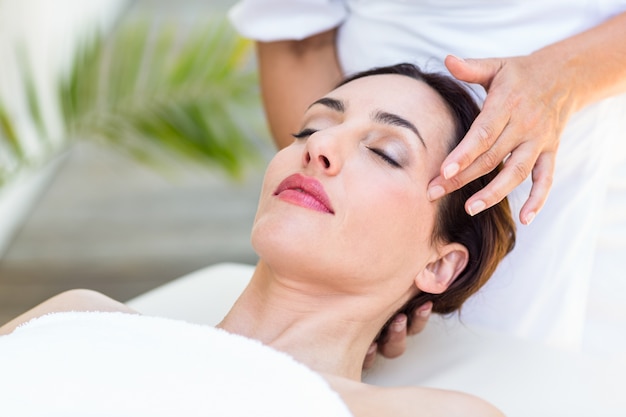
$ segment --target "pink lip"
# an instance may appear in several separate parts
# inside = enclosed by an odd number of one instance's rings
[[[328,197],[321,183],[316,179],[299,174],[293,174],[282,181],[274,192],[274,195],[287,202],[307,208],[326,213],[335,214]]]

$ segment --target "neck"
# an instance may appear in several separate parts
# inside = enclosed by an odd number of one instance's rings
[[[278,276],[261,261],[256,269],[251,281],[228,314],[218,326],[230,332],[259,340],[266,344],[289,354],[317,372],[341,376],[355,380],[360,380],[363,361],[369,346],[392,311],[383,311],[375,307],[375,301],[362,295],[348,294],[326,291],[310,283]]]

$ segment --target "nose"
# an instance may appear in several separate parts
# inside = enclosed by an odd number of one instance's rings
[[[326,132],[316,132],[307,139],[303,154],[303,166],[322,171],[328,175],[335,175],[341,170],[342,160],[339,147],[336,138]]]

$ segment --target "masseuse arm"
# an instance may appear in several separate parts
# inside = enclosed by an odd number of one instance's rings
[[[298,41],[257,42],[258,62],[263,103],[270,130],[277,146],[282,149],[293,141],[291,134],[296,133],[300,127],[302,115],[311,103],[334,88],[343,77],[336,54],[335,41],[335,29]]]
[[[491,170],[510,153],[503,170],[489,185],[470,198],[466,204],[467,211],[474,214],[497,203],[531,174],[533,183],[530,195],[520,212],[520,222],[528,224],[545,202],[551,187],[560,136],[571,115],[589,105],[605,98],[626,92],[626,11],[589,30],[545,47],[526,56],[503,58],[461,60],[451,56],[446,58],[446,64],[451,73],[460,80],[481,84],[488,92],[482,111],[461,143],[443,162],[440,175],[431,182],[429,189],[432,200],[454,190]]]

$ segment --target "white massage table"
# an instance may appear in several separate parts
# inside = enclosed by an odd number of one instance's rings
[[[433,316],[424,332],[410,339],[407,351],[402,357],[392,360],[378,359],[377,364],[365,377],[366,382],[381,385],[419,385],[464,391],[486,399],[498,407],[509,417],[626,417],[626,364],[613,362],[555,350],[490,332],[462,325],[455,319],[444,320]],[[250,265],[224,263],[208,267],[175,280],[129,301],[130,306],[145,314],[173,318],[201,324],[215,324],[220,321],[248,282],[253,269]]]

